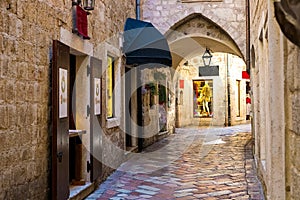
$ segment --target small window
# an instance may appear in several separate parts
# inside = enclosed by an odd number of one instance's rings
[[[113,118],[114,116],[114,97],[113,93],[114,85],[114,62],[112,57],[108,56],[107,59],[107,63],[106,80],[106,84],[107,92],[106,96],[107,104],[107,118]]]

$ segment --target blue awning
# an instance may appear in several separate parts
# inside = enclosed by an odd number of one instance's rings
[[[165,38],[151,23],[139,20],[128,18],[126,21],[124,31],[124,36],[123,51],[126,57],[126,65],[139,65],[155,63],[170,66],[172,65],[172,59],[167,40]]]

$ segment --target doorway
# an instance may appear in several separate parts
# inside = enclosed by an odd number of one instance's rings
[[[69,100],[70,98],[69,121],[69,176],[69,183],[71,191],[74,186],[80,186],[85,185],[87,181],[83,174],[83,161],[84,163],[83,156],[84,146],[82,142],[82,134],[86,134],[86,130],[79,130],[76,126],[76,104],[81,102],[77,102],[76,87],[76,75],[77,71],[76,62],[76,55],[70,53],[70,95]]]
[[[126,149],[127,151],[131,149],[132,147],[132,140],[131,123],[131,87],[131,74],[130,72],[131,68],[127,67],[125,67],[125,74],[126,72],[125,79],[125,89],[126,87],[125,94],[125,102],[126,106],[125,107],[127,115],[126,114],[125,121],[126,125],[125,123],[126,129],[125,127],[126,136],[125,141],[126,145]]]
[[[95,109],[93,91],[94,87],[94,83],[97,83],[99,88],[100,81],[94,80],[100,80],[101,72],[101,62],[100,60],[79,52],[60,42],[55,40],[53,44],[52,73],[52,141],[51,148],[52,146],[51,199],[67,199],[75,196],[85,189],[92,186],[91,183],[101,176],[102,167],[100,162],[102,153],[101,148],[102,143],[101,136],[100,120],[101,114],[99,109]]]

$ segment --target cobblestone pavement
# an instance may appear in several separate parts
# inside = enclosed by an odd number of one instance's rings
[[[140,200],[145,199],[163,200],[172,199],[195,199],[216,200],[235,199],[239,200],[250,199],[264,199],[262,192],[261,185],[256,175],[254,167],[254,162],[252,154],[251,133],[250,125],[239,125],[239,126],[220,128],[199,128],[197,127],[176,129],[176,133],[147,148],[145,151],[139,154],[133,154],[131,158],[110,176],[94,193],[87,197],[87,200],[100,200],[109,199],[113,200],[130,199],[136,199]]]

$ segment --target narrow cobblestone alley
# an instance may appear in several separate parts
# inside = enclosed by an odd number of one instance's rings
[[[172,135],[149,147],[143,153],[134,155],[114,173],[92,194],[86,200],[99,199],[110,199],[114,200],[129,199],[155,199],[159,200],[172,199],[205,199],[209,200],[218,199],[263,199],[261,186],[255,172],[251,143],[251,134],[250,125],[242,125],[226,128],[186,128],[176,129],[176,134]]]

